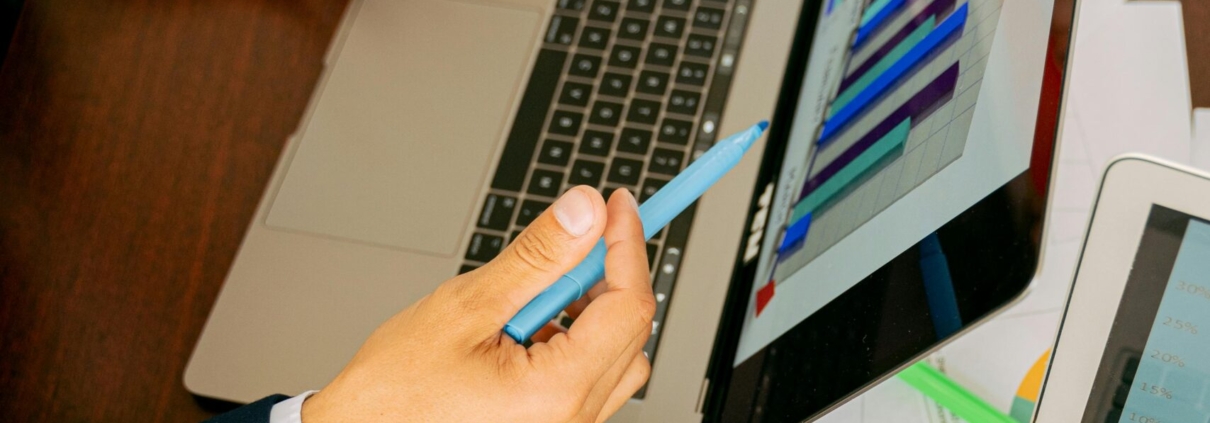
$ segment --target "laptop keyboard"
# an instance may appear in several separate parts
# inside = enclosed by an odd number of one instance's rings
[[[492,259],[563,192],[576,185],[596,186],[606,197],[618,188],[630,189],[643,202],[677,174],[688,162],[712,146],[729,87],[751,0],[559,0],[547,29],[489,191],[479,214],[460,273],[465,273]],[[644,348],[654,365],[659,338],[693,216],[692,207],[647,243],[647,251],[657,303],[652,336]],[[566,327],[572,323],[567,315],[555,319]]]

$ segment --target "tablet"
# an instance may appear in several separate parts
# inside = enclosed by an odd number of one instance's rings
[[[1105,173],[1037,410],[1036,423],[1108,422],[1139,423],[1210,422],[1210,175],[1142,156],[1116,159]]]
[[[1046,203],[1073,10],[1073,1],[943,0],[825,1],[805,1],[749,213],[746,242],[741,245],[705,387],[706,421],[791,422],[815,419],[1022,298],[1038,267]]]

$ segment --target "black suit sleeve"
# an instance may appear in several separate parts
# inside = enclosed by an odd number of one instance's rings
[[[205,421],[204,423],[269,423],[270,415],[273,406],[279,402],[291,398],[284,395],[277,394],[269,396],[257,401]]]

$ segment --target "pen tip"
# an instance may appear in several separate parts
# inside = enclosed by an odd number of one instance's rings
[[[757,124],[763,132],[764,131],[768,129],[769,123],[768,121],[762,120]]]

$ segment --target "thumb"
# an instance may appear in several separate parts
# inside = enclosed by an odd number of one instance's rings
[[[540,292],[582,261],[602,236],[606,221],[606,205],[600,194],[594,189],[584,186],[577,186],[568,191],[532,223],[496,258],[482,267],[458,279],[462,285],[458,291],[473,298],[475,309],[484,311],[480,315],[499,328]]]

